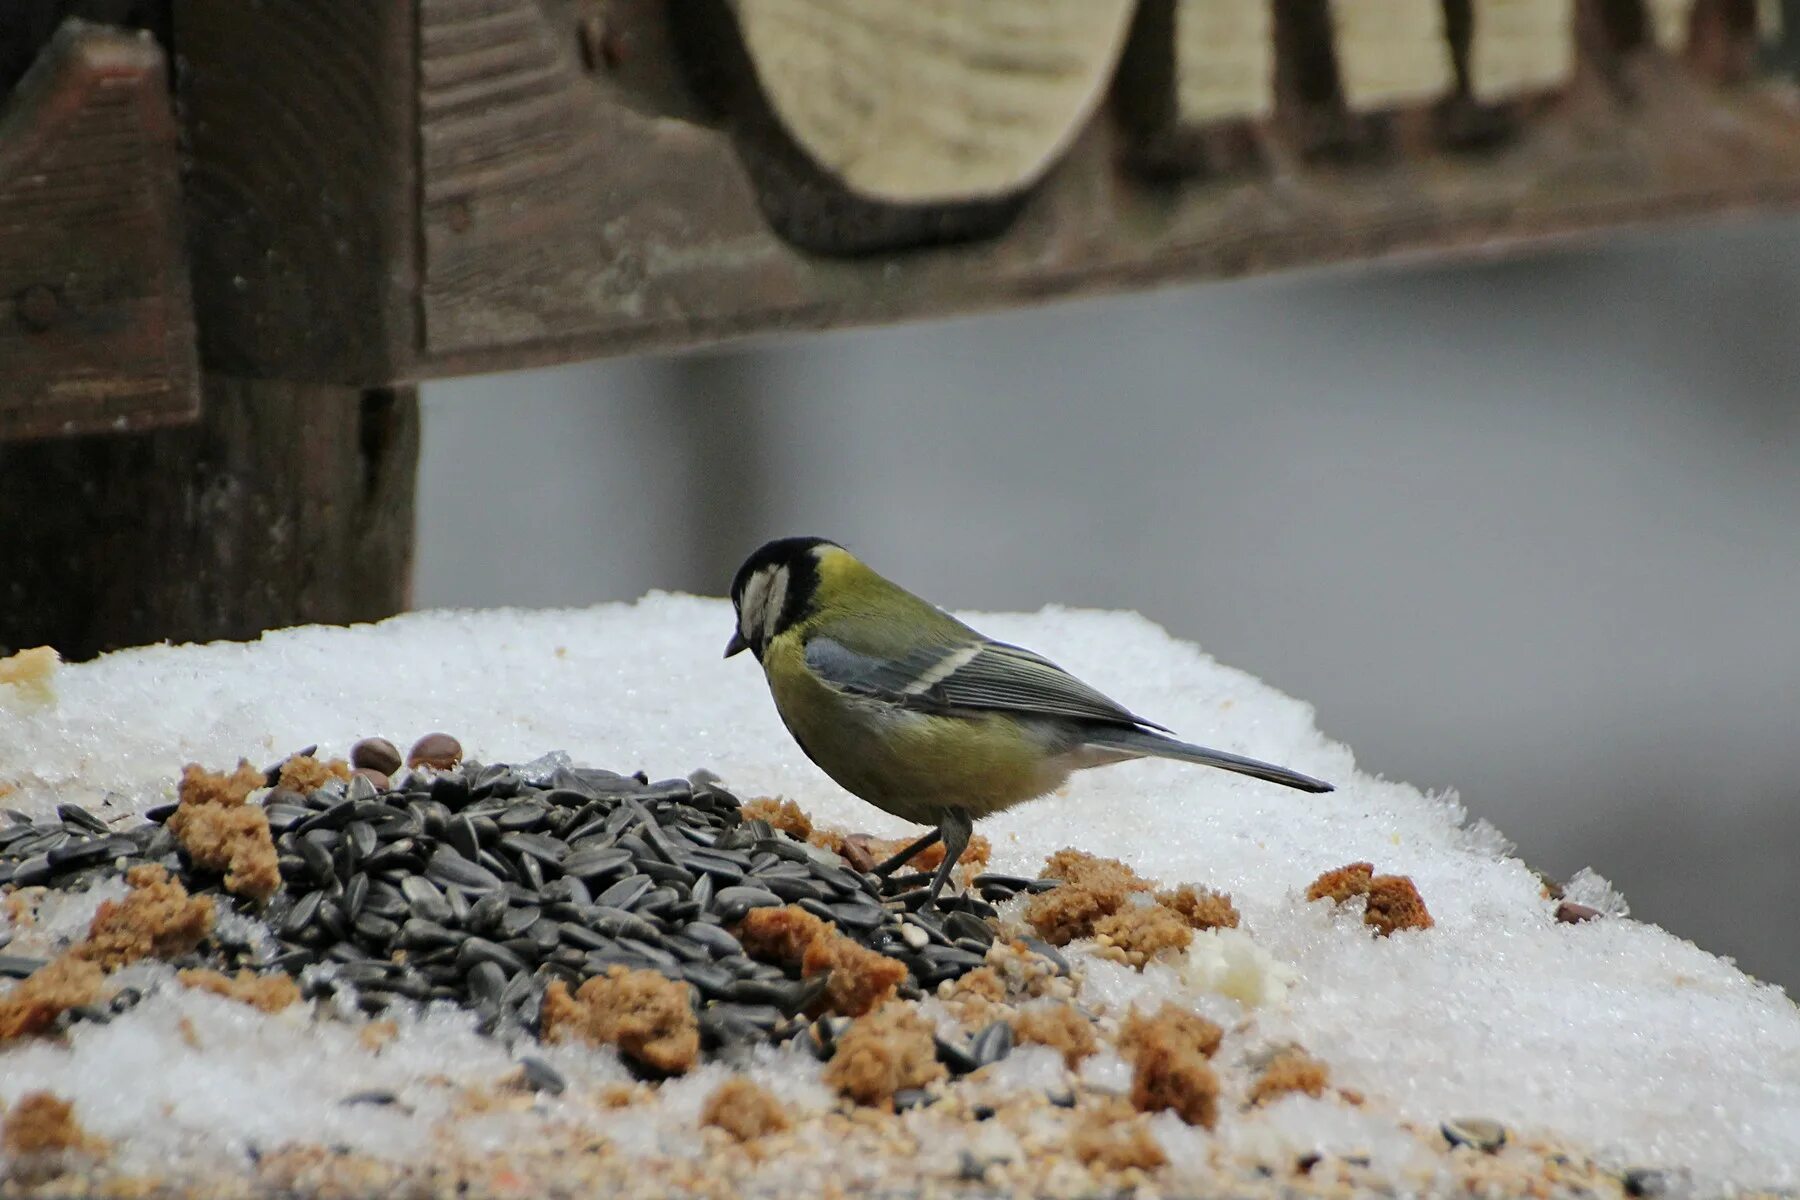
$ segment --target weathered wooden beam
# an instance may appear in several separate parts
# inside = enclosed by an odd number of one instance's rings
[[[934,101],[992,84],[987,58],[953,53],[906,76],[960,81],[908,93],[884,70],[847,78],[822,50],[838,21],[846,44],[869,42],[877,8],[826,0],[411,0],[411,7],[295,4],[302,16],[276,27],[239,0],[178,0],[177,33],[189,74],[182,93],[193,132],[196,209],[209,229],[200,287],[207,359],[238,371],[370,384],[844,324],[889,321],[1110,289],[1354,259],[1494,249],[1649,220],[1800,206],[1800,128],[1789,84],[1708,67],[1716,53],[1679,55],[1613,27],[1644,0],[1228,0],[1143,0],[1111,89],[1119,104],[1088,115],[1078,87],[1033,117],[1030,152],[999,156],[979,132],[948,127]],[[940,0],[904,5],[883,46],[897,61],[925,46],[967,46],[972,8]],[[1750,62],[1763,36],[1737,16],[1719,25],[1730,53]],[[1016,28],[1017,61],[1043,63],[1042,50],[1028,22]],[[919,122],[880,119],[899,94]]]
[[[41,49],[32,48],[29,27],[9,31],[7,63],[17,64],[32,49],[36,57],[0,110],[0,439],[154,428],[194,420],[199,400],[195,338],[185,256],[175,135],[162,52],[148,36],[71,20]]]
[[[174,36],[184,66],[177,78],[186,142],[195,294],[204,360],[209,369],[254,376],[381,384],[414,374],[419,343],[416,275],[418,127],[415,122],[415,15],[406,0],[288,0],[279,4],[235,0],[173,0]],[[494,42],[503,54],[508,39],[497,29]]]
[[[90,436],[0,445],[0,651],[48,643],[71,659],[148,642],[254,638],[265,629],[311,622],[346,623],[390,616],[408,606],[413,542],[413,502],[418,446],[418,409],[413,389],[373,391],[208,377],[204,416],[197,425],[126,437]]]

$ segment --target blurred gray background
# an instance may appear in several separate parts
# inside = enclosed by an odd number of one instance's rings
[[[416,603],[420,606],[578,605],[666,588],[722,594],[739,559],[765,536],[830,535],[945,606],[1033,610],[1048,601],[1139,610],[1222,659],[1316,704],[1323,729],[1353,746],[1364,769],[1459,795],[1516,841],[1526,860],[1561,878],[1590,864],[1623,889],[1635,912],[1800,993],[1800,232],[1794,221],[1637,235],[1587,249],[1504,262],[1251,280],[674,359],[636,359],[439,384],[426,388]]]

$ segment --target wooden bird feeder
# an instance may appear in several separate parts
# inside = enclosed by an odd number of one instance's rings
[[[1049,298],[1347,260],[1493,251],[1654,220],[1793,208],[1800,200],[1800,108],[1792,76],[1800,17],[1795,0],[406,0],[355,4],[325,0],[13,0],[0,14],[0,301],[0,559],[7,563],[0,647],[51,642],[72,656],[155,638],[245,636],[271,625],[379,617],[406,604],[420,379],[1033,302]]]

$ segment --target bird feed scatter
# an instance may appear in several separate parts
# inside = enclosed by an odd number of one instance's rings
[[[359,628],[284,630],[252,643],[149,648],[55,668],[53,685],[0,702],[0,1027],[0,1101],[12,1139],[0,1188],[9,1194],[414,1195],[1009,1194],[1524,1194],[1568,1197],[1800,1188],[1800,1017],[1787,997],[1695,947],[1627,917],[1623,899],[1589,871],[1555,893],[1451,799],[1357,774],[1350,751],[1318,733],[1310,710],[1129,615],[1061,611],[976,618],[983,631],[1032,648],[1195,741],[1332,780],[1338,791],[1315,796],[1166,761],[1115,765],[986,821],[939,902],[929,901],[925,859],[882,879],[868,869],[921,831],[845,795],[808,762],[779,724],[761,677],[717,658],[735,616],[724,602],[658,595],[635,605],[562,612],[426,613]]]

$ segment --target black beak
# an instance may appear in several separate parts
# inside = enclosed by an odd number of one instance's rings
[[[726,648],[724,658],[730,658],[750,648],[749,643],[745,640],[740,632],[734,632]]]

